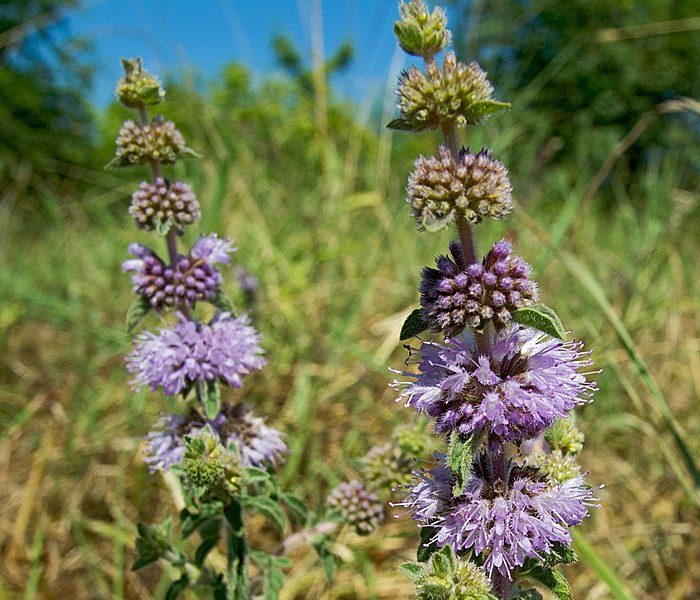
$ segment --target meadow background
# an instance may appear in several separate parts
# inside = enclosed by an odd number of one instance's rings
[[[532,0],[463,0],[450,4],[456,50],[465,58],[477,58],[489,72],[498,98],[513,102],[512,110],[468,131],[461,141],[476,148],[487,144],[510,169],[519,208],[511,220],[479,227],[481,248],[506,235],[534,268],[543,299],[594,352],[600,388],[595,403],[578,412],[588,442],[581,457],[593,484],[603,484],[602,507],[578,530],[577,547],[583,560],[567,569],[577,598],[700,599],[700,475],[700,295],[699,266],[700,1],[696,0]],[[165,408],[158,396],[130,391],[122,360],[130,345],[123,323],[131,285],[120,267],[131,241],[150,241],[134,230],[127,213],[130,193],[145,171],[105,171],[124,109],[95,97],[95,40],[66,28],[63,16],[81,12],[79,1],[5,0],[0,13],[0,599],[160,598],[164,590],[159,566],[130,572],[136,520],[159,520],[174,508],[168,488],[142,464],[140,440]],[[258,278],[259,289],[250,306],[271,364],[245,386],[246,398],[287,434],[293,451],[281,475],[285,484],[315,505],[393,425],[413,418],[386,385],[406,356],[397,336],[404,317],[416,306],[419,269],[446,247],[447,236],[417,234],[402,193],[414,157],[436,151],[438,136],[394,133],[381,126],[395,116],[390,75],[374,95],[340,93],[336,81],[363,55],[351,39],[324,54],[320,10],[338,2],[314,3],[305,40],[281,33],[255,42],[266,48],[276,67],[261,75],[254,64],[228,61],[212,77],[190,65],[167,73],[168,95],[161,112],[176,122],[203,158],[178,165],[175,172],[191,182],[204,208],[201,229],[233,236],[239,249],[234,261]],[[312,553],[298,556],[283,598],[411,598],[410,587],[396,568],[416,550],[416,531],[409,518],[393,519],[368,539],[345,534],[336,550],[345,560],[334,587],[328,588]],[[245,302],[231,271],[225,290]]]

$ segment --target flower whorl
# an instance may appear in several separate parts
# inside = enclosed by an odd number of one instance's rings
[[[133,193],[129,212],[140,229],[150,231],[158,228],[159,224],[166,224],[169,220],[177,231],[181,231],[185,226],[193,223],[200,218],[200,205],[190,186],[183,182],[177,181],[171,184],[166,180],[159,177],[154,183],[142,182],[138,190]]]
[[[435,231],[454,221],[456,216],[460,216],[470,223],[478,223],[484,218],[501,219],[513,210],[512,189],[507,170],[501,162],[493,158],[491,152],[483,149],[476,154],[470,153],[468,149],[462,149],[456,162],[448,148],[441,146],[438,157],[433,156],[428,158],[421,156],[416,160],[413,172],[409,177],[407,189],[407,200],[411,206],[413,215],[420,229]]]
[[[149,248],[138,244],[132,244],[129,249],[134,258],[124,262],[123,271],[132,273],[132,281],[134,292],[144,297],[151,307],[159,311],[166,307],[194,306],[196,302],[205,300],[212,301],[217,295],[222,278],[220,272],[214,265],[218,263],[228,264],[230,260],[229,254],[235,250],[229,240],[220,240],[214,234],[201,238],[195,243],[187,256],[179,255],[175,267],[168,265]],[[216,256],[204,255],[202,250],[212,243],[218,243],[222,248]]]
[[[459,62],[453,52],[447,52],[441,69],[435,62],[428,63],[426,75],[414,67],[402,73],[397,93],[398,103],[404,128],[419,131],[429,128],[434,129],[447,122],[451,122],[461,127],[470,124],[476,124],[492,113],[507,107],[506,103],[499,102],[492,99],[493,88],[488,79],[486,74],[476,62],[466,64]]]
[[[420,289],[424,317],[433,332],[442,332],[448,337],[455,336],[468,326],[478,330],[482,329],[487,322],[492,321],[499,330],[511,321],[511,313],[516,309],[531,305],[537,298],[537,286],[529,278],[530,266],[519,257],[511,254],[512,246],[503,239],[494,245],[481,263],[466,264],[460,244],[454,242],[449,246],[453,259],[445,256],[437,257],[437,269],[426,267],[423,271]]]
[[[332,509],[337,509],[344,520],[360,535],[367,535],[377,528],[384,518],[384,507],[376,494],[367,490],[359,480],[352,480],[340,484],[333,489],[327,499],[327,505]]]
[[[119,132],[115,157],[111,162],[109,166],[124,166],[141,165],[150,162],[158,162],[163,164],[174,163],[179,157],[195,155],[187,146],[183,136],[171,121],[165,121],[163,117],[157,116],[152,119],[150,123],[141,126],[132,120],[125,121]]]

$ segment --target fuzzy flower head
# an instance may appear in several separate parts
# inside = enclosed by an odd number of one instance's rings
[[[456,429],[464,438],[485,430],[492,445],[533,438],[575,407],[588,401],[595,388],[580,371],[590,364],[589,353],[581,352],[582,344],[554,339],[536,330],[517,326],[497,334],[492,342],[491,356],[480,355],[471,339],[465,336],[447,340],[444,344],[425,342],[421,345],[419,374],[403,373],[418,378],[415,382],[398,382],[394,384],[407,404],[434,419],[436,433],[448,435]]]
[[[401,19],[394,24],[394,30],[401,48],[408,54],[419,56],[429,59],[450,43],[451,34],[447,27],[447,18],[444,10],[436,6],[431,14],[423,0],[411,0],[407,2],[401,2],[399,7]]]
[[[361,482],[357,480],[342,483],[332,490],[327,499],[327,504],[330,509],[338,511],[345,522],[354,528],[359,535],[367,535],[377,528],[384,518],[384,508],[381,502],[375,494],[367,490]]]
[[[597,505],[592,492],[581,476],[559,483],[552,481],[536,469],[509,464],[506,469],[505,479],[494,478],[486,459],[483,455],[475,464],[475,469],[460,496],[446,495],[446,490],[454,484],[426,476],[414,489],[405,502],[420,525],[434,527],[437,531],[434,540],[439,547],[449,546],[455,553],[471,550],[485,558],[484,567],[490,578],[495,571],[511,580],[514,569],[523,565],[527,558],[543,560],[560,545],[572,544],[569,527],[580,524],[588,514],[588,508]]]
[[[200,205],[190,187],[185,183],[177,181],[171,184],[162,178],[157,178],[154,183],[142,182],[138,190],[133,193],[129,212],[136,222],[137,227],[149,231],[157,229],[161,226],[170,223],[178,231],[182,231],[186,225],[192,224],[200,218]]]
[[[442,146],[437,157],[433,156],[428,158],[421,156],[416,160],[413,172],[409,177],[407,189],[407,200],[411,206],[413,215],[420,230],[436,231],[455,221],[457,215],[470,223],[477,223],[486,218],[501,219],[513,210],[512,189],[507,170],[501,162],[494,159],[489,150],[482,150],[476,154],[470,153],[468,149],[463,149],[456,160],[448,149]]]
[[[115,92],[116,96],[123,105],[130,108],[136,108],[147,105],[152,105],[160,103],[165,96],[165,92],[161,86],[158,78],[144,69],[141,58],[133,59],[122,59],[122,65],[124,69],[124,76],[119,79]]]
[[[129,249],[134,258],[124,262],[123,271],[132,273],[132,283],[134,292],[144,297],[154,309],[159,311],[167,307],[193,306],[197,301],[211,301],[217,295],[222,278],[220,272],[214,265],[220,263],[229,264],[230,254],[235,251],[230,240],[220,240],[214,233],[209,236],[200,238],[193,246],[188,256],[179,255],[176,269],[168,265],[150,249],[139,244],[132,244]]]
[[[142,165],[150,162],[173,163],[180,158],[188,156],[195,156],[194,152],[186,146],[183,136],[171,121],[165,121],[161,116],[155,116],[149,124],[142,126],[131,120],[127,120],[120,129],[116,143],[117,147],[114,159],[108,165],[123,167],[135,165]]]
[[[242,466],[263,468],[268,465],[278,465],[288,450],[279,431],[266,425],[264,420],[256,416],[243,405],[224,403],[219,414],[215,419],[207,419],[194,409],[186,414],[171,414],[163,419],[159,430],[149,433],[146,437],[146,446],[145,461],[152,471],[167,471],[181,462],[185,451],[185,436],[194,436],[207,426],[222,446],[234,450]]]
[[[281,462],[283,457],[288,451],[279,431],[266,425],[265,421],[261,418],[256,416],[242,404],[223,404],[220,413],[211,423],[212,427],[218,432],[225,446],[229,447],[234,446],[239,454],[241,463],[246,466],[260,467],[267,464],[275,465]]]
[[[478,123],[491,114],[505,108],[510,105],[492,99],[493,88],[487,78],[486,74],[476,62],[465,64],[459,62],[453,52],[449,52],[445,55],[442,69],[434,62],[428,63],[426,75],[414,66],[402,73],[397,92],[401,115],[397,122],[392,122],[389,127],[419,131],[438,128],[442,123],[453,123],[460,127]]]
[[[244,315],[234,318],[227,312],[219,313],[209,324],[196,323],[182,318],[171,328],[160,328],[157,333],[145,332],[137,337],[135,347],[127,359],[127,369],[135,375],[133,381],[136,386],[148,385],[153,391],[161,387],[167,395],[174,395],[188,389],[199,380],[208,381],[219,379],[233,387],[240,387],[244,377],[254,370],[262,368],[265,364],[260,345],[260,337]]]
[[[520,308],[531,306],[537,299],[537,288],[535,283],[529,279],[530,267],[524,260],[513,254],[511,245],[503,239],[495,244],[481,263],[467,264],[460,245],[454,241],[450,246],[452,258],[442,256],[437,259],[437,269],[427,267],[423,270],[420,288],[423,313],[432,331],[444,333],[448,337],[457,335],[468,326],[481,331],[487,322],[493,322],[497,329],[503,329],[511,320],[511,313]]]

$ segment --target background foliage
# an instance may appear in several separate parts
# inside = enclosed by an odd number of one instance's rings
[[[604,578],[606,564],[630,598],[693,598],[698,588],[698,489],[691,470],[700,450],[700,301],[697,273],[698,191],[697,29],[676,32],[667,23],[697,15],[697,2],[664,0],[631,3],[486,0],[459,5],[461,52],[488,66],[499,98],[511,101],[514,109],[477,130],[465,144],[490,146],[510,168],[521,211],[510,223],[485,225],[481,248],[503,235],[516,239],[520,254],[531,259],[547,302],[595,352],[601,389],[596,403],[581,412],[580,422],[589,439],[582,458],[593,482],[605,483],[602,508],[581,530],[579,549],[588,559],[570,568],[576,598],[614,597]],[[123,325],[129,282],[119,269],[132,235],[126,212],[129,190],[146,172],[104,172],[123,113],[116,105],[99,112],[81,102],[87,55],[70,49],[75,42],[46,22],[32,34],[24,26],[39,16],[71,6],[49,2],[10,2],[0,8],[3,41],[1,114],[0,262],[0,598],[148,598],[163,592],[158,567],[131,573],[136,517],[163,518],[173,501],[166,483],[155,490],[141,460],[139,441],[162,409],[146,392],[135,396],[127,387],[122,358],[129,345]],[[416,274],[448,241],[441,236],[417,236],[401,193],[414,156],[435,151],[438,136],[396,136],[380,126],[394,115],[379,104],[370,114],[335,96],[283,37],[274,42],[287,76],[253,83],[247,68],[231,63],[213,83],[189,74],[170,84],[163,110],[205,157],[176,167],[193,185],[204,207],[202,230],[216,229],[236,238],[239,262],[261,282],[254,312],[271,364],[245,388],[287,438],[293,452],[281,476],[292,490],[317,503],[370,445],[383,440],[391,425],[410,418],[387,389],[387,366],[399,367],[406,354],[397,341],[400,324],[417,302]],[[410,586],[396,570],[415,548],[415,528],[405,519],[391,520],[379,534],[363,540],[348,533],[336,549],[348,564],[330,590],[312,554],[299,556],[285,592],[285,598],[409,598]],[[343,67],[352,54],[346,49],[328,62],[326,72]]]

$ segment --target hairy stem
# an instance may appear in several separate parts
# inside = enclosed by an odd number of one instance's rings
[[[227,600],[247,600],[248,594],[248,548],[243,525],[242,508],[239,502],[235,500],[224,509],[225,517],[228,525],[227,532]]]

